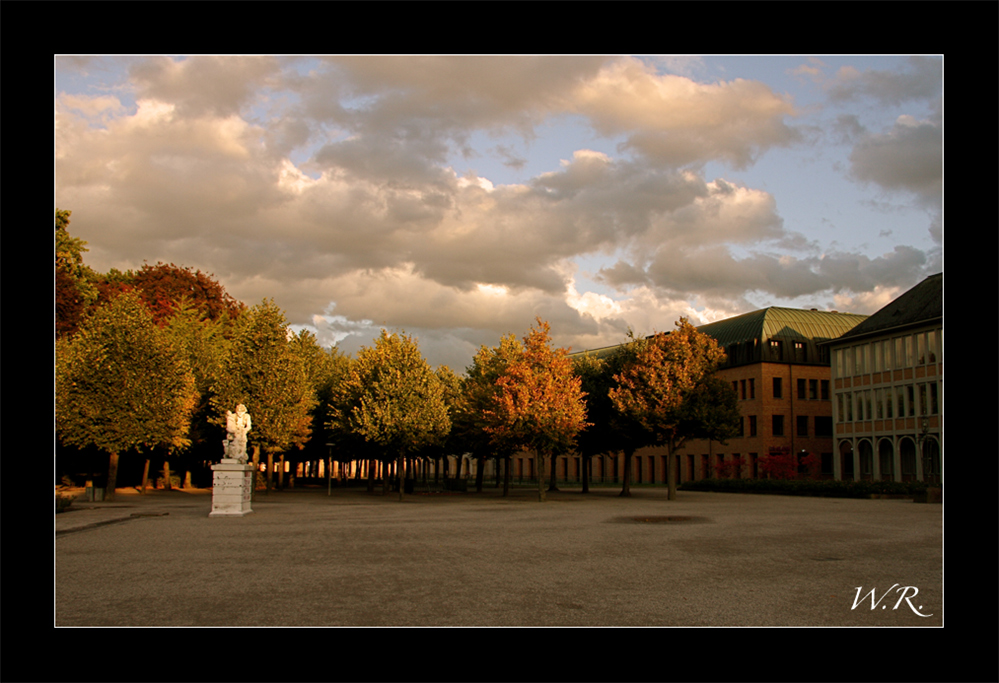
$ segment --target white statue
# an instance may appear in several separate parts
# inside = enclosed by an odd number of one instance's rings
[[[247,434],[251,429],[251,418],[244,405],[239,403],[236,408],[236,413],[227,410],[226,424],[227,436],[224,442],[226,458],[234,459],[242,463],[247,463],[246,445],[247,441]]]

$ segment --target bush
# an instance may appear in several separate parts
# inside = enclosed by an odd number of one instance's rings
[[[926,490],[927,485],[923,482],[855,481],[788,479],[704,479],[696,481],[685,482],[679,487],[684,490],[791,495],[801,495],[858,498],[864,498],[874,495],[898,495],[913,496]]]
[[[70,507],[74,499],[72,496],[63,496],[57,493],[55,497],[55,509],[56,513],[62,512]]]

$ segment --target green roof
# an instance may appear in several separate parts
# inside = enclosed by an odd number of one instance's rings
[[[834,311],[822,311],[775,307],[770,307],[696,327],[700,332],[710,335],[728,353],[728,365],[737,365],[762,361],[777,362],[794,362],[814,364],[828,364],[827,356],[818,349],[818,344],[840,337],[863,322],[868,316]],[[621,345],[616,345],[573,353],[593,355],[599,358],[606,357]],[[799,350],[792,350],[790,343],[779,349],[770,349],[769,340],[792,342],[800,341],[805,343]]]
[[[866,316],[856,314],[775,307],[770,307],[701,326],[697,330],[713,337],[723,347],[752,340],[763,342],[773,339],[784,339],[814,341],[822,341],[838,338],[865,320]]]

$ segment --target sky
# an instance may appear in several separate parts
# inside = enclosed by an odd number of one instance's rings
[[[525,335],[538,317],[550,322],[554,344],[577,351],[622,343],[629,335],[671,330],[682,316],[697,326],[772,305],[871,314],[929,275],[943,271],[943,58],[939,55],[628,55],[132,56],[58,55],[54,61],[55,205],[71,212],[70,234],[88,241],[85,263],[100,272],[168,262],[210,273],[233,296],[251,306],[272,298],[295,330],[310,329],[323,344],[353,355],[385,329],[414,336],[429,363],[464,371],[481,345],[495,346],[505,334]]]

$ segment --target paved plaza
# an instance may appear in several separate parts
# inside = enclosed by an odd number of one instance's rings
[[[617,489],[563,489],[539,504],[535,488],[514,488],[508,498],[492,487],[478,493],[388,495],[358,489],[314,488],[256,493],[252,513],[242,518],[210,518],[211,490],[138,492],[121,488],[114,503],[89,503],[80,498],[68,512],[55,515],[55,626],[632,626],[943,626],[943,507],[904,499],[861,500],[679,491],[677,501],[667,501],[665,489],[634,488],[632,498],[619,498]]]

